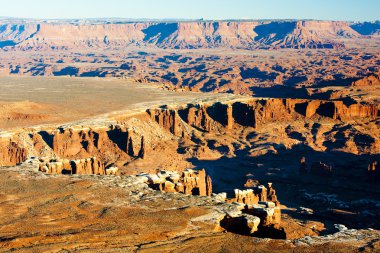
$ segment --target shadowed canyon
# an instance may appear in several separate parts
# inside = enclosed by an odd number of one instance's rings
[[[380,251],[380,52],[380,23],[300,20],[252,21],[131,21],[120,19],[100,20],[34,20],[0,19],[0,178],[0,252],[39,252],[172,252],[176,251],[209,252],[374,252]]]

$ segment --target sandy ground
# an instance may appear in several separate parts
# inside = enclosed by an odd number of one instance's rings
[[[153,106],[157,106],[165,104],[184,104],[217,99],[220,100],[233,98],[233,95],[223,94],[184,92],[179,92],[167,91],[157,86],[138,84],[128,81],[109,78],[83,78],[61,77],[0,77],[0,130],[5,130],[17,127],[27,127],[35,125],[70,122],[81,119],[107,114],[118,111],[141,111]]]

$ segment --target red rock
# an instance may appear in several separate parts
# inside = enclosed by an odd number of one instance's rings
[[[94,174],[99,175],[105,175],[106,173],[105,169],[103,164],[94,157],[90,157],[90,158],[74,160],[60,159],[52,159],[48,160],[44,159],[39,159],[40,164],[39,165],[39,170],[47,173],[54,174],[71,174],[90,175]]]
[[[153,120],[159,124],[160,126],[169,131],[173,134],[180,137],[184,136],[185,134],[182,130],[178,116],[176,111],[174,110],[170,110],[166,109],[160,110],[159,109],[155,110],[150,110],[150,108],[147,112]]]
[[[369,76],[359,80],[352,83],[352,86],[358,87],[367,86],[376,86],[380,85],[380,71]]]
[[[211,196],[212,194],[212,180],[210,176],[208,175],[207,174],[206,181],[206,196]]]
[[[20,163],[26,160],[27,156],[27,150],[21,147],[15,142],[7,138],[6,138],[1,139],[0,137],[0,165],[2,166],[6,166],[15,165]]]

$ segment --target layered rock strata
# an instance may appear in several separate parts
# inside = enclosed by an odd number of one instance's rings
[[[135,120],[97,127],[64,127],[53,130],[42,130],[29,132],[33,143],[26,143],[25,138],[21,139],[15,134],[9,134],[0,139],[0,164],[7,165],[14,165],[23,161],[29,156],[45,156],[41,153],[48,148],[58,157],[66,159],[78,159],[90,157],[96,157],[106,165],[119,161],[121,165],[134,159],[140,159],[149,160],[151,149],[163,142],[162,136],[166,136],[165,140],[172,141],[171,137],[160,133],[152,137],[152,133],[164,130],[184,141],[189,140],[194,137],[194,131],[199,131],[213,133],[223,133],[246,127],[260,129],[273,122],[285,122],[308,119],[313,120],[325,119],[338,122],[354,122],[358,120],[373,120],[379,118],[379,110],[375,105],[367,104],[355,104],[347,105],[340,101],[307,100],[299,99],[251,99],[227,103],[199,104],[192,104],[176,109],[150,109],[138,115],[141,120]],[[137,133],[135,125],[139,122],[147,122],[152,129],[141,130]],[[374,146],[378,145],[375,138]],[[200,147],[205,149],[209,147]]]
[[[15,48],[23,50],[66,50],[82,48],[123,48],[137,45],[152,46],[161,48],[182,49],[213,48],[267,49],[272,48],[308,48],[312,49],[321,48],[345,48],[344,39],[366,38],[356,31],[346,22],[324,21],[228,21],[157,22],[113,23],[94,24],[55,22],[26,22],[9,20],[0,25],[0,46],[6,48]]]
[[[235,125],[255,127],[260,127],[270,122],[290,120],[300,118],[326,117],[335,120],[349,121],[358,118],[365,118],[374,119],[378,117],[379,111],[375,105],[352,104],[347,106],[341,101],[306,100],[300,99],[257,99],[248,101],[225,104],[217,103],[210,105],[198,104],[200,105],[188,105],[187,107],[176,110],[164,109],[148,110],[148,114],[161,126],[167,129],[172,133],[178,136],[185,136],[186,133],[181,125],[184,122],[193,127],[209,132],[213,132],[232,129]]]

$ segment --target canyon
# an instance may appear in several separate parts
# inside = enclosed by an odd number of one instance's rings
[[[63,252],[86,251],[166,252],[174,249],[195,252],[211,251],[244,252],[377,252],[380,248],[379,198],[380,152],[380,50],[379,22],[355,22],[300,20],[192,21],[135,21],[119,19],[100,20],[34,20],[0,19],[0,245],[1,251],[52,251]]]
[[[379,108],[372,104],[346,104],[342,101],[332,101],[297,99],[264,99],[217,94],[203,101],[174,104],[150,108],[132,113],[128,110],[109,115],[95,121],[91,118],[56,127],[54,123],[39,127],[31,126],[9,130],[2,134],[1,143],[2,157],[0,163],[4,166],[14,166],[24,162],[33,164],[33,157],[39,161],[35,167],[36,171],[52,174],[79,175],[114,175],[123,177],[141,175],[152,189],[167,192],[178,192],[192,195],[211,196],[213,191],[220,200],[230,199],[230,203],[241,203],[244,216],[232,216],[219,222],[226,230],[234,232],[238,227],[245,231],[246,221],[254,235],[259,222],[249,216],[278,221],[282,217],[278,212],[275,219],[263,215],[261,206],[267,201],[287,210],[289,203],[307,204],[313,206],[314,212],[320,212],[318,220],[326,226],[325,230],[333,231],[333,225],[338,216],[332,218],[322,212],[329,204],[314,206],[303,197],[294,197],[300,193],[288,189],[288,181],[305,190],[305,196],[325,184],[324,163],[333,164],[329,169],[330,183],[338,197],[346,198],[345,191],[354,199],[369,198],[379,190],[368,172],[378,170],[370,162],[379,158]],[[346,221],[355,228],[363,228],[369,224],[376,229],[378,224],[358,210],[362,208],[374,213],[378,211],[376,203],[371,210],[364,204],[352,206],[348,204],[343,205],[338,201],[330,208],[357,213]],[[297,233],[289,229],[295,226],[294,221],[285,219],[282,230],[266,229],[258,231],[268,236],[278,234],[279,238],[298,238],[303,235],[316,235],[323,232],[312,232],[305,228],[298,228]],[[188,168],[206,168],[208,176],[201,170],[202,175],[192,179],[193,171]],[[256,185],[255,179],[276,183],[276,192],[269,183],[266,187]],[[157,171],[176,171],[162,175],[170,181],[163,181]],[[303,169],[299,174],[299,162],[303,156]],[[314,182],[309,188],[303,185],[310,180]],[[340,182],[344,179],[346,187],[340,188]],[[245,184],[246,190],[241,190],[245,181],[252,183]],[[371,190],[362,191],[371,184]],[[230,165],[237,171],[232,173]],[[183,173],[183,180],[177,173]],[[347,163],[355,166],[348,168]]]
[[[0,20],[0,55],[3,60],[0,64],[0,75],[103,77],[113,77],[122,78],[135,82],[162,84],[171,89],[182,89],[207,92],[223,92],[271,97],[275,96],[312,97],[317,97],[322,95],[314,95],[316,87],[320,88],[332,86],[336,89],[375,74],[379,71],[379,53],[380,42],[378,22],[370,23],[359,23],[324,21],[230,21],[144,22],[116,20],[83,21],[69,20],[65,21],[11,20]],[[327,100],[331,94],[327,93],[322,96]]]

